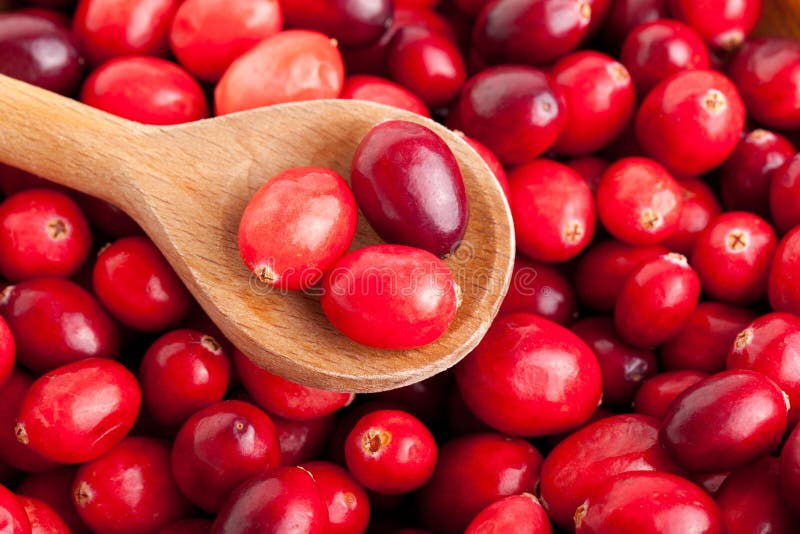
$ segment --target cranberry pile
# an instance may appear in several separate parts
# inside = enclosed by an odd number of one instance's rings
[[[0,533],[429,533],[728,534],[800,532],[800,158],[794,146],[800,132],[800,40],[751,36],[763,8],[759,0],[27,0],[21,6],[1,1],[0,71],[144,124],[174,124],[281,102],[335,97],[374,100],[433,117],[462,133],[494,172],[509,201],[519,247],[511,287],[493,324],[479,346],[452,370],[399,390],[360,396],[308,388],[261,370],[225,339],[197,306],[152,242],[118,208],[15,169],[0,167],[0,277]],[[327,306],[347,310],[347,334],[403,347],[408,337],[379,328],[394,306],[374,299],[366,309],[342,299]],[[367,246],[347,267],[355,271],[391,260]],[[448,239],[426,234],[412,212],[402,237],[438,244]],[[427,182],[415,175],[421,198],[436,203],[437,175]],[[323,172],[313,178],[340,192],[344,185]],[[342,228],[349,233],[355,216],[349,198]]]

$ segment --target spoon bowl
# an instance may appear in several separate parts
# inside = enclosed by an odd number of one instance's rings
[[[137,221],[165,256],[197,301],[228,339],[259,366],[288,379],[314,387],[351,392],[375,392],[414,383],[454,365],[480,341],[497,312],[510,282],[514,253],[513,225],[504,195],[488,167],[460,137],[439,124],[411,112],[368,102],[349,100],[320,100],[272,106],[175,126],[149,126],[128,121],[8,77],[0,76],[0,161],[118,205]],[[336,331],[323,315],[315,292],[288,293],[265,286],[244,266],[236,246],[239,220],[249,198],[267,179],[293,166],[319,166],[331,168],[348,180],[354,149],[372,126],[386,119],[410,120],[428,126],[447,142],[460,164],[469,200],[469,222],[462,246],[446,260],[463,292],[463,302],[450,329],[437,342],[412,350],[381,350],[360,345]],[[360,217],[352,249],[381,242],[364,218]]]

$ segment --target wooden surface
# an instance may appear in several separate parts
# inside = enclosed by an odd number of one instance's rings
[[[356,392],[378,391],[416,382],[454,365],[478,343],[495,316],[509,283],[514,251],[513,228],[506,201],[494,177],[478,155],[449,130],[417,115],[375,104],[345,100],[317,101],[269,107],[178,126],[156,127],[135,124],[15,80],[0,75],[0,161],[117,204],[136,219],[163,252],[199,303],[232,342],[261,366],[290,379],[317,387]],[[450,145],[461,164],[470,204],[470,217],[463,247],[447,261],[463,291],[464,301],[451,328],[439,341],[417,350],[389,351],[366,348],[337,333],[323,315],[317,299],[307,295],[270,292],[251,275],[239,257],[236,240],[239,219],[249,197],[266,179],[287,168],[306,165],[327,166],[348,178],[350,161],[357,143],[374,124],[390,117],[420,122],[435,130]],[[361,217],[353,248],[380,241]]]
[[[800,0],[763,0],[763,11],[757,34],[766,36],[768,35],[790,37],[800,37]]]

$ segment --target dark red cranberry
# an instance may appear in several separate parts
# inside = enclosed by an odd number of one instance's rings
[[[467,136],[458,130],[453,133],[461,136],[468,145],[473,148],[484,161],[498,180],[500,186],[507,200],[510,201],[510,186],[508,182],[507,174],[499,159],[487,146],[480,142]]]
[[[69,30],[71,25],[71,19],[70,15],[58,10],[62,7],[72,7],[77,2],[73,0],[28,0],[27,4],[32,4],[32,7],[20,7],[13,10],[13,13],[29,15],[45,19],[53,23],[62,28]],[[56,4],[62,4],[57,6]]]
[[[378,393],[370,396],[380,402],[384,402],[403,410],[418,418],[429,428],[439,427],[443,420],[442,408],[446,403],[449,390],[453,385],[453,378],[451,373],[440,373],[422,381],[403,387]]]
[[[18,494],[35,498],[45,503],[55,510],[66,523],[73,534],[91,534],[91,530],[84,524],[75,507],[72,497],[72,487],[77,471],[78,466],[62,466],[43,473],[29,473],[22,479],[17,488]]]
[[[56,468],[55,463],[43,457],[35,451],[19,442],[14,431],[17,417],[24,398],[34,381],[33,377],[21,368],[16,368],[4,381],[0,382],[0,398],[5,399],[0,405],[0,460],[17,469],[29,472],[41,472]]]
[[[660,421],[664,418],[673,400],[690,387],[709,376],[706,372],[691,370],[681,370],[663,372],[645,381],[636,393],[633,404],[634,409],[636,413],[650,416]]]
[[[171,524],[159,530],[157,534],[208,534],[212,528],[213,520],[197,518],[195,519],[184,519]]]
[[[518,255],[515,260],[510,287],[501,305],[500,314],[506,314],[520,312],[531,313],[540,315],[554,322],[564,325],[572,322],[577,314],[577,308],[574,290],[566,277],[556,267],[528,260]]]
[[[294,465],[320,458],[327,445],[328,439],[336,423],[336,417],[334,413],[329,415],[303,421],[295,421],[272,415],[272,419],[275,425],[280,447],[280,466]]]
[[[470,523],[465,531],[465,534],[478,534],[488,532],[517,532],[521,534],[552,534],[552,528],[546,513],[544,509],[535,496],[529,493],[505,497],[495,502],[483,509]]]
[[[733,50],[740,46],[754,29],[760,17],[762,0],[714,0],[710,2],[700,3],[693,0],[668,0],[671,13],[674,17],[684,21],[691,26],[713,47],[727,51]]]
[[[59,189],[59,186],[52,182],[35,175],[14,167],[0,163],[0,189],[5,196],[10,196],[15,193],[29,189],[40,188]],[[67,191],[65,187],[61,190]],[[77,193],[73,191],[70,193]]]
[[[800,315],[800,225],[781,239],[776,251],[769,276],[768,287],[769,303],[775,311],[787,312]]]
[[[797,207],[800,200],[800,156],[796,155],[787,161],[773,173],[769,193],[769,200],[770,212],[776,228],[782,234],[787,233],[800,224],[800,218]]]
[[[465,133],[486,145],[504,164],[515,165],[532,161],[553,145],[564,130],[567,119],[565,98],[562,91],[550,76],[536,69],[520,66],[501,66],[487,69],[472,77],[463,88],[459,101],[459,114],[461,127]]]
[[[328,510],[328,534],[358,534],[366,531],[370,517],[370,507],[367,493],[345,469],[333,463],[321,461],[313,461],[300,466],[310,472],[324,499]]]
[[[713,218],[720,214],[722,210],[714,192],[704,181],[697,179],[684,179],[679,182],[683,192],[683,205],[677,229],[662,243],[671,250],[688,256],[692,253],[696,241],[701,232],[705,229]]]
[[[321,32],[336,39],[345,47],[353,47],[366,46],[380,39],[391,23],[393,4],[391,0],[294,0],[287,2],[281,2],[287,27],[311,29]]]
[[[592,156],[585,156],[567,161],[566,165],[578,173],[586,182],[592,192],[595,193],[603,175],[609,167],[609,163],[603,159]]]
[[[430,118],[430,113],[425,103],[416,95],[401,85],[386,79],[366,74],[350,76],[345,79],[339,98],[370,101],[392,106],[414,112]]]
[[[18,495],[17,498],[23,507],[31,525],[31,534],[71,534],[71,530],[63,519],[49,505],[42,501],[37,499]]]
[[[90,224],[98,231],[111,237],[116,238],[143,234],[144,232],[135,221],[117,206],[101,199],[87,195],[75,192],[73,194],[78,204],[88,219]]]
[[[605,41],[615,50],[619,50],[628,34],[637,27],[642,24],[660,19],[668,18],[669,12],[667,5],[667,0],[612,0],[603,28],[602,35]]]
[[[13,334],[9,327],[7,322],[0,316],[0,387],[4,383],[7,378],[12,374],[16,360],[16,345]]]
[[[31,526],[23,505],[11,491],[0,484],[0,526],[2,526],[4,533],[13,534],[32,534]]]
[[[800,508],[800,426],[796,426],[784,444],[780,454],[780,470],[781,484],[785,498],[795,512]]]
[[[568,260],[578,255],[590,242],[594,234],[596,221],[594,200],[587,184],[577,173],[565,165],[546,159],[539,159],[518,167],[509,174],[511,212],[514,220],[518,249],[532,259],[545,262],[556,262]]]

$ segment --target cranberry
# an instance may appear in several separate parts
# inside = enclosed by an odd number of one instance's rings
[[[603,396],[602,400],[604,406],[624,407],[630,404],[641,382],[657,373],[657,363],[654,353],[649,350],[636,348],[628,345],[618,337],[615,331],[613,319],[603,316],[582,319],[571,326],[571,330],[589,346],[596,356],[601,371]]]
[[[507,174],[500,161],[496,155],[484,144],[463,134],[463,133],[457,130],[453,133],[460,136],[469,146],[473,148],[484,161],[498,180],[500,186],[507,200],[510,201],[510,186],[508,182]]]
[[[677,229],[662,243],[672,251],[687,255],[691,255],[699,235],[709,224],[713,218],[721,213],[721,208],[714,192],[704,181],[697,179],[685,179],[680,182],[683,195],[683,206]]]
[[[30,472],[43,472],[54,468],[57,464],[46,459],[36,452],[20,443],[17,439],[14,430],[17,417],[24,398],[34,381],[33,377],[20,368],[16,368],[4,381],[0,381],[0,398],[5,399],[0,405],[0,460],[15,468]]]
[[[280,377],[258,367],[240,351],[235,350],[233,354],[233,361],[245,388],[259,406],[271,413],[293,420],[308,420],[318,418],[334,412],[353,400],[353,394],[325,391],[295,383]]]
[[[498,0],[487,5],[481,12],[474,26],[472,37],[472,43],[480,58],[492,64],[503,63],[538,65],[546,64],[577,47],[586,34],[592,14],[591,2],[584,0]]]
[[[573,433],[554,448],[547,457],[542,467],[541,494],[544,506],[552,520],[563,528],[569,528],[573,523],[573,514],[594,487],[616,474],[631,471],[675,471],[674,465],[661,449],[657,441],[658,423],[648,416],[627,414],[605,418]]]
[[[781,239],[775,254],[768,280],[768,291],[769,301],[773,310],[793,313],[800,316],[800,225]]]
[[[567,161],[566,165],[574,170],[582,177],[589,187],[592,192],[595,193],[603,175],[609,167],[609,163],[603,159],[591,156],[585,156]]]
[[[727,210],[738,210],[749,211],[765,218],[770,215],[770,186],[777,169],[795,154],[795,149],[789,140],[778,134],[762,129],[754,129],[743,137],[732,154],[721,169],[721,181],[720,185],[722,201]],[[780,196],[786,193],[782,191]]]
[[[389,80],[370,75],[356,75],[346,78],[339,97],[346,99],[366,100],[392,106],[414,112],[423,116],[430,117],[430,113],[426,105],[421,99],[404,87]]]
[[[0,484],[0,526],[2,526],[4,534],[31,534],[31,526],[23,505],[11,491]]]
[[[393,4],[391,0],[293,0],[282,2],[285,15],[287,27],[312,29],[333,37],[346,47],[356,47],[368,45],[380,39],[391,22],[393,11]]]
[[[788,406],[784,394],[774,382],[762,374],[747,370],[733,370],[718,373],[699,382],[685,391],[673,401],[662,423],[659,434],[659,441],[667,452],[683,467],[691,471],[706,472],[718,472],[737,468],[768,454],[777,448],[786,429]]]
[[[517,313],[497,318],[479,345],[456,367],[456,376],[462,397],[473,413],[494,428],[509,434],[534,437],[553,434],[574,428],[587,419],[600,403],[602,391],[600,368],[593,353],[579,337],[562,327],[543,318],[531,314]],[[539,383],[547,383],[547,388],[531,387]]]
[[[328,437],[333,429],[336,421],[334,413],[329,415],[303,421],[295,421],[272,415],[272,419],[275,425],[280,447],[280,466],[295,465],[315,459],[320,457],[327,444]]]
[[[61,463],[80,463],[96,458],[109,450],[122,440],[134,424],[141,402],[141,394],[136,377],[116,361],[99,358],[88,358],[58,368],[43,375],[33,383],[25,396],[20,408],[15,431],[18,441],[34,450],[46,458]]]
[[[748,309],[717,302],[700,302],[682,330],[674,337],[660,347],[660,361],[665,369],[676,370],[689,369],[703,371],[707,373],[716,373],[725,369],[729,350],[737,335],[756,317],[755,313]]]
[[[29,189],[39,188],[58,189],[61,187],[52,182],[35,175],[14,167],[0,163],[0,188],[5,196],[10,196],[15,193]],[[61,188],[64,192],[69,191],[65,188]],[[73,190],[69,193],[75,193]]]
[[[641,472],[626,472],[609,479],[594,489],[576,511],[574,520],[577,534],[632,534],[644,532],[690,532],[700,534],[722,534],[724,530],[719,509],[711,497],[700,488],[683,478],[667,473]]]
[[[344,69],[341,56],[335,42],[323,34],[305,30],[291,30],[281,32],[265,39],[235,60],[224,73],[214,91],[216,115],[221,115],[243,110],[279,103],[324,98],[335,98],[340,93],[344,78]]]
[[[447,144],[429,128],[413,122],[391,120],[375,125],[360,142],[353,157],[351,168],[351,187],[360,208],[376,232],[388,242],[418,247],[438,256],[452,254],[465,234],[469,211],[463,179],[455,157]]]
[[[577,309],[574,291],[568,280],[557,268],[544,264],[529,261],[518,255],[514,263],[511,284],[501,306],[500,313],[505,314],[520,312],[532,313],[540,315],[554,322],[565,325],[573,321],[577,314]]]
[[[680,71],[695,69],[708,69],[710,65],[709,52],[701,36],[689,26],[677,21],[661,19],[636,26],[626,37],[622,47],[621,60],[630,73],[639,95],[645,96],[659,82]]]
[[[263,283],[286,290],[306,290],[317,284],[323,276],[348,249],[355,233],[357,218],[356,202],[347,184],[342,177],[332,170],[316,167],[300,167],[287,170],[271,178],[258,189],[248,202],[240,221],[238,233],[238,245],[241,256],[247,266]],[[292,235],[287,239],[287,232]]]
[[[346,470],[332,463],[322,461],[308,462],[301,467],[310,472],[326,503],[328,511],[328,534],[359,534],[366,531],[370,516],[369,500],[367,494]]]
[[[489,532],[516,532],[520,534],[552,534],[552,529],[546,513],[536,497],[528,493],[520,495],[512,495],[495,502],[483,509],[470,523],[465,531],[465,534],[477,534]]]
[[[17,498],[23,507],[31,525],[31,534],[70,534],[71,531],[63,519],[47,504],[40,500],[28,497],[18,495]]]
[[[678,254],[671,253],[640,264],[629,276],[617,300],[614,314],[615,324],[619,333],[624,340],[637,347],[650,347],[667,341],[679,333],[688,322],[698,303],[700,292],[700,283],[698,277],[688,264],[685,257]]]
[[[786,500],[795,512],[800,508],[800,426],[796,426],[784,444],[780,454],[780,475],[783,494]]]
[[[492,433],[480,433],[457,438],[444,443],[439,450],[439,458],[432,478],[419,492],[417,502],[420,518],[424,526],[432,531],[448,534],[463,532],[469,523],[480,511],[493,502],[507,496],[533,491],[538,482],[542,461],[542,455],[527,441]]]
[[[678,227],[683,203],[683,197],[680,185],[664,168],[653,160],[637,157],[622,159],[611,165],[603,176],[597,188],[597,205],[599,217],[605,228],[617,239],[635,245],[655,244],[670,236]]]
[[[543,72],[529,67],[517,66],[500,66],[484,70],[467,81],[460,95],[458,111],[462,128],[465,133],[483,143],[505,164],[514,165],[532,161],[554,144],[566,126],[567,112],[564,94],[552,78]]]
[[[668,18],[667,0],[612,0],[603,28],[603,38],[611,47],[618,50],[632,30],[642,24],[660,19]]]
[[[21,495],[32,497],[49,505],[67,524],[72,534],[90,534],[91,532],[81,519],[74,505],[72,497],[72,487],[77,471],[78,466],[64,466],[42,473],[28,473],[17,487],[17,492]]]
[[[171,472],[179,488],[192,503],[209,512],[217,512],[234,489],[249,478],[279,465],[280,451],[275,427],[269,416],[251,404],[235,400],[228,400],[211,405],[193,414],[180,429],[172,447]]]
[[[100,251],[94,268],[92,281],[95,294],[112,315],[125,325],[140,331],[151,332],[163,331],[176,325],[187,316],[192,305],[191,296],[163,256],[148,238],[140,236],[120,238]]]
[[[79,468],[74,482],[72,495],[79,513],[88,526],[97,532],[130,533],[153,532],[189,515],[191,509],[189,503],[179,490],[171,476],[170,467],[169,444],[161,440],[145,437],[129,437],[100,457],[85,463]]]
[[[736,88],[730,80],[718,72],[709,70],[690,70],[679,72],[658,84],[643,101],[636,116],[636,133],[638,141],[646,153],[657,160],[673,173],[680,175],[694,175],[704,173],[723,163],[734,150],[743,132],[745,117],[744,105]]]
[[[180,0],[80,0],[73,21],[73,31],[89,64],[95,66],[115,57],[124,56],[149,55],[165,57],[168,53],[168,33],[169,25],[180,3]]]
[[[213,522],[209,519],[184,519],[171,524],[159,530],[157,534],[207,534],[210,532]]]
[[[0,73],[66,95],[74,94],[80,83],[82,76],[82,60],[74,37],[67,29],[43,17],[18,12],[16,13],[0,13]]]
[[[701,3],[691,0],[669,0],[668,4],[672,15],[690,25],[715,48],[731,51],[741,45],[756,26],[761,14],[762,0],[717,0]]]
[[[195,412],[222,399],[228,387],[230,363],[218,342],[212,337],[195,330],[183,329],[167,333],[153,343],[143,357],[139,372],[144,404],[156,422],[162,425],[171,426],[179,425]]]
[[[0,316],[0,387],[11,374],[16,360],[16,345],[13,334],[10,329],[7,322]]]
[[[769,202],[771,215],[777,229],[782,233],[787,233],[796,226],[800,225],[800,217],[798,213],[797,206],[800,201],[800,156],[795,155],[782,166],[775,170],[771,181],[769,193]]]
[[[590,308],[602,311],[612,311],[618,296],[622,289],[629,274],[641,263],[658,257],[668,253],[667,249],[659,245],[641,246],[637,247],[613,240],[608,240],[594,243],[578,259],[574,282],[577,295],[581,304]],[[596,273],[603,273],[603,277],[598,277]]]
[[[119,355],[120,342],[117,327],[92,295],[71,281],[57,278],[40,278],[23,282],[6,288],[0,301],[0,312],[13,333],[16,345],[18,363],[37,373],[43,373],[64,364],[90,357],[115,358]]]
[[[118,207],[113,204],[98,198],[75,192],[73,193],[77,202],[88,219],[90,224],[97,230],[102,233],[116,238],[143,234],[143,231],[134,220]]]
[[[352,252],[339,261],[323,281],[322,310],[333,325],[352,340],[368,346],[390,349],[406,349],[426,345],[441,337],[453,321],[461,299],[460,289],[446,264],[432,254],[423,250],[399,245],[374,245]]]
[[[672,401],[687,389],[709,376],[706,372],[694,370],[680,370],[663,372],[645,381],[636,393],[633,404],[636,413],[650,416],[661,421],[666,414]]]
[[[370,396],[377,401],[387,403],[405,411],[418,418],[429,428],[438,427],[443,421],[442,407],[446,404],[448,393],[454,384],[452,373],[440,373],[422,381],[403,387],[378,393]]]
[[[212,528],[213,534],[229,534],[245,532],[257,532],[265,534],[277,534],[287,532],[299,534],[322,534],[328,531],[328,512],[325,499],[309,471],[298,467],[284,467],[258,474],[241,485],[233,492],[220,512]]]
[[[751,303],[762,299],[766,292],[770,267],[777,244],[777,239],[771,226],[758,216],[745,212],[729,212],[716,217],[698,237],[691,258],[692,265],[700,279],[704,292],[712,298],[733,303]]]

